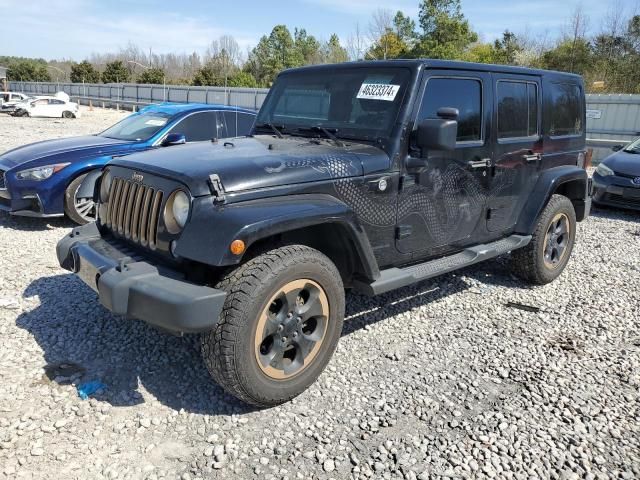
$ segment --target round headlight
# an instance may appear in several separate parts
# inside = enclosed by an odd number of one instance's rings
[[[190,207],[190,200],[187,194],[181,190],[177,190],[170,196],[165,208],[165,223],[169,232],[174,234],[179,232],[186,224],[188,218]]]
[[[102,175],[100,185],[100,202],[104,203],[108,202],[109,198],[109,193],[112,181],[112,176],[109,170],[106,170]]]

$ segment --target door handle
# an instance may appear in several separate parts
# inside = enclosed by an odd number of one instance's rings
[[[467,165],[471,168],[475,169],[482,168],[487,168],[490,164],[490,158],[484,158],[486,159],[476,160],[472,160],[467,163]]]
[[[523,155],[523,159],[527,162],[536,162],[540,160],[541,159],[541,155],[538,153],[536,154],[527,154]]]

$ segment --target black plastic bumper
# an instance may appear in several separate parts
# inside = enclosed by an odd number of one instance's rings
[[[226,292],[187,282],[179,272],[163,269],[144,261],[136,261],[102,239],[95,223],[76,228],[57,243],[57,251],[58,261],[62,267],[75,273],[98,294],[102,305],[115,314],[136,318],[163,329],[179,333],[194,333],[207,331],[213,328],[217,322],[225,301]]]

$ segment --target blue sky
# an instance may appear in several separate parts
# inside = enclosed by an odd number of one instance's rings
[[[210,41],[224,34],[232,34],[244,50],[252,46],[276,24],[283,23],[291,27],[299,26],[321,39],[327,39],[333,31],[345,42],[358,23],[364,32],[373,11],[381,5],[394,11],[400,9],[417,19],[418,0],[390,0],[383,4],[369,0],[330,0],[266,1],[249,0],[230,2],[183,0],[177,2],[113,0],[0,0],[3,22],[0,32],[0,55],[36,56],[48,59],[65,57],[80,60],[95,52],[115,51],[130,41],[157,53],[176,52],[204,52]],[[535,35],[556,36],[578,4],[589,16],[592,29],[599,26],[611,5],[630,11],[640,7],[640,0],[462,0],[463,11],[484,40],[493,40],[507,28],[517,33],[527,31]]]

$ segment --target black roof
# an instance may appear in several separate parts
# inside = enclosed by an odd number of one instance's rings
[[[370,67],[385,68],[403,66],[415,69],[421,67],[454,70],[476,71],[502,73],[514,74],[547,75],[551,74],[572,77],[576,79],[581,79],[581,76],[571,73],[522,67],[468,62],[448,60],[424,59],[397,59],[393,60],[378,60],[370,61],[348,62],[337,64],[329,64],[301,67],[288,70],[285,72],[290,72],[310,70],[320,70],[362,67],[372,68]]]

